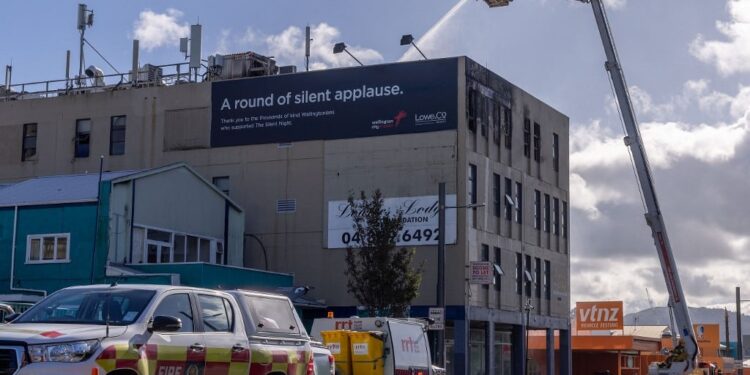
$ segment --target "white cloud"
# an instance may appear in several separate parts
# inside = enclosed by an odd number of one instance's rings
[[[722,75],[727,75],[750,72],[750,3],[746,0],[729,0],[728,7],[731,18],[729,22],[717,21],[716,26],[719,32],[726,36],[726,40],[706,40],[703,35],[699,35],[690,45],[690,52],[701,61],[713,64]]]
[[[140,41],[140,46],[149,51],[166,45],[176,45],[181,37],[185,37],[189,35],[189,27],[186,22],[180,23],[179,19],[184,15],[180,10],[170,8],[164,13],[157,13],[147,9],[141,12],[138,19],[134,24],[133,36]]]
[[[586,180],[580,175],[575,173],[571,173],[570,178],[569,187],[571,194],[571,207],[577,209],[584,211],[590,220],[594,220],[600,217],[600,212],[597,206],[601,203],[610,202],[626,203],[624,196],[621,192],[606,185],[590,186]]]
[[[615,9],[619,9],[624,8],[627,2],[627,0],[604,0],[605,5],[610,8]]]

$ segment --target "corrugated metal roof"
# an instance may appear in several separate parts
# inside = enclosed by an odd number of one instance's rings
[[[97,172],[88,174],[51,176],[35,178],[14,184],[0,189],[0,207],[38,205],[96,201],[97,195],[97,183],[99,176]],[[139,172],[137,171],[119,171],[102,173],[102,180],[106,181]]]

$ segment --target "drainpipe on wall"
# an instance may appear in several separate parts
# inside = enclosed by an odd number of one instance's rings
[[[18,205],[17,204],[14,208],[13,235],[12,234],[11,261],[10,286],[10,290],[13,291],[40,293],[43,297],[47,297],[47,292],[44,290],[29,289],[21,288],[14,287],[14,281],[15,259],[17,236]]]

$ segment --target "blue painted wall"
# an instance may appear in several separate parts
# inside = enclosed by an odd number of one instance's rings
[[[96,212],[96,203],[87,203],[31,206],[19,206],[17,222],[14,287],[45,290],[49,293],[65,287],[90,283]],[[26,263],[27,235],[50,234],[55,233],[70,233],[68,248],[70,261],[66,263]],[[14,207],[2,207],[0,211],[0,250],[3,254],[0,258],[0,294],[13,294],[22,293],[10,290],[11,250],[13,241]],[[94,282],[104,282],[107,247],[107,222],[109,183],[103,181],[100,215],[99,233],[97,237],[97,247],[94,262]]]

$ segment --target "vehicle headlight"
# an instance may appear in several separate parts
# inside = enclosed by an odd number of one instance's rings
[[[33,345],[29,346],[29,350],[30,358],[32,363],[41,362],[80,362],[89,358],[99,347],[99,340],[89,340],[83,341],[42,345]]]

